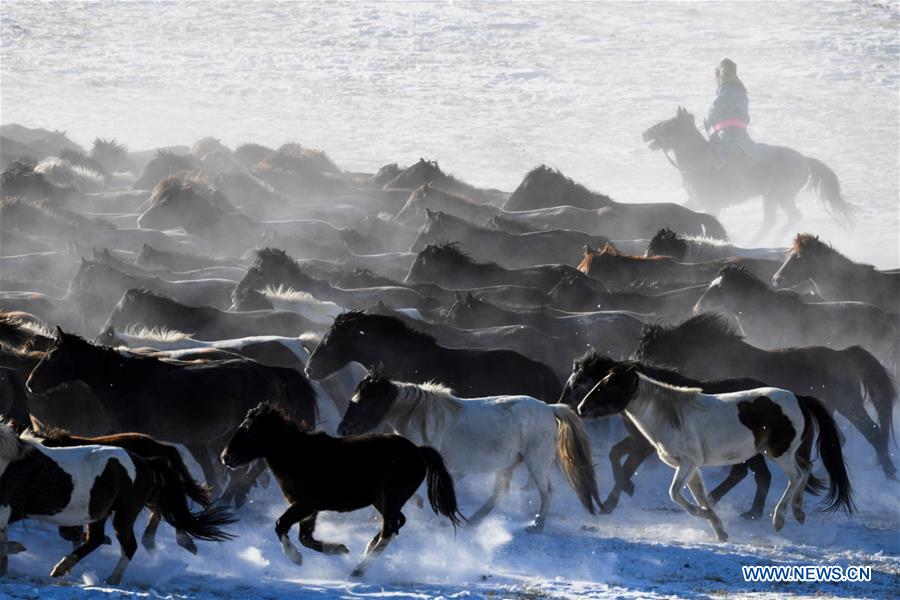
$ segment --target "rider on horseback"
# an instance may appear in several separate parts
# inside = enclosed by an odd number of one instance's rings
[[[767,145],[755,143],[746,132],[750,121],[749,112],[749,101],[746,88],[738,77],[736,64],[726,57],[717,66],[715,72],[717,86],[717,95],[704,122],[707,131],[713,130],[709,139],[714,145],[715,168],[719,169],[726,165],[747,168],[753,166],[744,159],[745,155],[758,163],[765,163],[771,158],[772,148]]]

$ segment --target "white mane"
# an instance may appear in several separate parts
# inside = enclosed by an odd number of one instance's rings
[[[396,431],[403,435],[410,429],[416,430],[428,445],[438,445],[448,423],[449,418],[460,410],[463,401],[453,396],[450,388],[434,382],[420,384],[393,382],[398,391],[397,396],[387,416],[393,424]]]
[[[174,342],[183,341],[191,339],[193,334],[167,328],[163,326],[155,327],[149,327],[141,325],[130,325],[123,331],[124,335],[140,338],[147,341],[168,342]]]
[[[686,236],[682,238],[687,244],[687,250],[682,262],[701,262],[707,260],[723,258],[728,258],[734,255],[734,248],[732,244],[727,241],[700,235]]]
[[[269,285],[261,292],[268,298],[272,298],[280,300],[314,302],[319,302],[316,298],[307,292],[299,291],[284,285],[280,285],[276,287]]]

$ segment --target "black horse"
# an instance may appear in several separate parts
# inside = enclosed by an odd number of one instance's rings
[[[547,264],[518,269],[507,269],[493,262],[481,263],[475,261],[461,249],[458,243],[429,244],[418,253],[404,281],[408,283],[430,282],[449,289],[460,289],[502,285],[515,285],[549,290],[565,276],[588,278],[574,267],[566,264]],[[598,281],[595,286],[599,289],[605,289]]]
[[[758,241],[774,227],[779,206],[786,214],[788,220],[775,239],[782,240],[803,217],[795,203],[796,194],[807,184],[816,189],[820,198],[840,222],[849,223],[855,210],[843,197],[839,180],[833,171],[819,160],[807,157],[792,149],[780,146],[775,147],[774,157],[766,163],[754,165],[740,174],[728,168],[717,170],[713,167],[713,145],[696,128],[694,115],[679,106],[676,116],[652,126],[643,133],[643,140],[650,143],[651,150],[662,149],[667,155],[671,151],[675,158],[669,160],[681,173],[683,184],[689,195],[691,203],[714,215],[724,208],[762,196],[764,209],[763,222],[753,241]]]
[[[740,378],[706,381],[699,381],[683,376],[674,370],[642,364],[638,361],[618,361],[591,350],[575,362],[570,376],[565,385],[559,401],[575,408],[595,385],[617,367],[632,367],[655,380],[680,387],[700,388],[704,393],[717,394],[767,387],[765,383],[753,378]],[[617,504],[622,491],[631,496],[635,490],[631,478],[640,466],[655,450],[630,419],[623,415],[623,420],[628,436],[611,447],[609,456],[616,485],[604,502],[605,509],[612,511]],[[743,518],[758,519],[762,517],[771,477],[763,456],[757,455],[751,459],[732,466],[728,476],[710,494],[710,499],[714,504],[745,478],[749,470],[753,472],[757,487],[751,508],[742,514]],[[816,494],[824,488],[818,479],[811,477],[806,490]],[[809,447],[804,447],[805,458],[809,459]],[[623,465],[621,458],[627,456]]]
[[[332,327],[309,357],[306,368],[307,375],[316,380],[327,377],[352,361],[367,365],[382,365],[386,374],[394,379],[413,383],[438,382],[450,387],[463,397],[478,397],[519,394],[532,396],[550,402],[558,398],[561,388],[559,379],[551,368],[511,350],[459,348],[447,348],[437,344],[432,336],[414,330],[398,319],[392,317],[352,311],[337,316]]]
[[[283,413],[271,405],[261,404],[250,410],[221,455],[222,462],[231,469],[262,457],[275,475],[283,494],[290,505],[276,522],[275,531],[286,555],[297,565],[302,565],[302,556],[289,539],[289,532],[295,523],[299,523],[299,542],[310,549],[327,554],[345,554],[350,552],[343,544],[323,542],[313,538],[318,513],[323,510],[347,512],[373,505],[383,517],[382,528],[367,546],[364,559],[351,574],[357,577],[364,574],[372,558],[384,550],[406,521],[401,509],[427,477],[428,499],[434,512],[448,518],[455,527],[464,519],[458,510],[453,482],[439,453],[428,446],[417,446],[399,435],[371,435],[341,438],[334,438],[325,434],[302,431]]]
[[[886,477],[894,479],[896,470],[890,458],[889,447],[893,406],[897,396],[891,376],[875,357],[861,347],[855,346],[840,350],[816,346],[763,350],[748,344],[726,318],[716,314],[703,313],[674,326],[648,325],[642,334],[635,358],[644,362],[673,367],[687,376],[703,379],[735,377],[751,377],[765,381],[770,385],[790,390],[815,391],[830,410],[837,411],[851,422],[874,448]],[[865,407],[866,396],[870,400],[878,416],[878,425],[869,416]]]
[[[187,445],[203,469],[207,480],[215,489],[219,478],[211,463],[208,448],[218,451],[226,436],[233,432],[247,411],[261,398],[272,401],[286,408],[297,421],[311,425],[316,422],[316,393],[308,380],[298,370],[270,367],[244,359],[202,363],[177,363],[129,354],[108,347],[96,346],[75,335],[65,333],[58,329],[56,343],[31,372],[26,384],[32,392],[42,393],[64,383],[80,380],[92,389],[117,431],[144,433],[162,441]]]

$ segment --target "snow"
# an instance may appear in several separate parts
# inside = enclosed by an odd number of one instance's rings
[[[735,60],[751,94],[752,134],[759,141],[789,145],[832,166],[861,212],[854,232],[840,230],[810,194],[800,196],[804,230],[818,233],[854,258],[894,269],[900,262],[900,227],[898,5],[867,3],[411,3],[30,3],[5,0],[0,11],[0,100],[3,122],[62,129],[84,146],[96,136],[117,137],[135,151],[216,136],[231,147],[250,141],[274,145],[291,140],[326,150],[344,169],[373,171],[386,162],[412,163],[421,156],[439,160],[442,168],[476,185],[513,189],[528,169],[543,162],[620,201],[684,201],[678,175],[660,155],[645,148],[639,133],[683,105],[702,116],[713,95],[712,66],[725,55]],[[0,597],[28,598],[537,597],[897,597],[900,580],[900,484],[885,481],[858,433],[844,426],[859,512],[852,517],[810,511],[804,527],[791,521],[777,534],[768,522],[743,522],[738,515],[751,503],[753,480],[744,481],[719,507],[731,540],[718,544],[704,521],[687,516],[667,498],[671,471],[653,458],[635,476],[636,494],[609,516],[588,517],[557,473],[553,508],[544,535],[524,533],[536,500],[518,475],[509,497],[482,526],[454,531],[433,515],[409,505],[405,529],[362,581],[346,577],[378,526],[372,511],[320,516],[318,536],[349,545],[350,557],[322,556],[305,549],[301,568],[285,559],[272,528],[285,503],[274,486],[256,490],[235,529],[239,539],[222,545],[201,543],[197,558],[176,547],[172,530],[163,525],[155,554],[140,548],[120,588],[102,585],[119,553],[115,542],[91,555],[61,582],[46,575],[69,548],[49,525],[31,521],[12,526],[9,539],[23,541],[30,551],[10,558],[10,577],[0,582]],[[744,584],[739,567],[750,564],[871,565],[875,571],[871,584]],[[721,216],[736,244],[746,243],[761,218],[756,201],[727,211]],[[596,426],[592,428],[602,494],[611,489],[607,447],[619,438]],[[459,486],[465,512],[471,513],[486,493],[487,482],[468,477]],[[768,511],[784,488],[783,477],[774,471]],[[707,485],[717,483],[724,471],[707,470]]]

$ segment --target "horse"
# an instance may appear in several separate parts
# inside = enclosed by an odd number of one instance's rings
[[[874,305],[857,302],[804,302],[804,298],[791,290],[775,290],[751,273],[739,267],[727,266],[722,269],[695,305],[694,312],[720,312],[734,315],[750,342],[764,348],[817,345],[838,349],[853,345],[861,346],[895,369],[900,368],[900,323],[895,315],[889,314]]]
[[[644,315],[653,315],[658,318],[679,319],[689,316],[694,305],[708,285],[702,283],[656,293],[643,293],[635,291],[612,291],[598,290],[595,285],[580,278],[565,277],[549,291],[550,305],[561,310],[579,312],[601,310],[606,311],[625,310]]]
[[[133,528],[135,519],[147,504],[155,505],[163,519],[192,538],[213,541],[225,541],[233,537],[221,528],[235,522],[231,514],[220,508],[208,508],[198,513],[191,513],[187,504],[188,495],[179,473],[163,458],[142,458],[122,448],[93,445],[64,448],[46,448],[26,435],[21,437],[5,422],[0,427],[0,558],[0,576],[6,576],[8,568],[7,555],[25,551],[25,546],[18,542],[7,542],[7,524],[30,518],[70,527],[88,525],[86,540],[57,563],[51,572],[52,577],[66,576],[76,564],[103,543],[106,520],[111,516],[115,533],[121,547],[121,556],[106,583],[118,585],[137,548]]]
[[[124,292],[100,329],[111,327],[119,329],[138,324],[148,327],[161,327],[190,332],[199,339],[218,340],[260,335],[295,336],[322,328],[299,314],[291,311],[269,310],[260,310],[241,312],[228,312],[207,306],[195,307],[180,303],[171,298],[148,290],[129,289]]]
[[[384,189],[403,189],[414,190],[426,185],[447,193],[463,197],[482,204],[491,204],[498,205],[506,199],[507,194],[494,189],[483,189],[477,188],[443,172],[436,161],[430,161],[420,157],[419,161],[404,169],[384,185]]]
[[[772,260],[779,260],[783,258],[785,249],[779,248],[745,248],[736,246],[726,241],[704,236],[685,236],[677,233],[668,228],[663,228],[658,231],[650,241],[645,252],[645,257],[667,256],[676,261],[688,263],[704,262],[714,260],[739,257]]]
[[[718,169],[713,168],[713,143],[706,139],[697,129],[694,115],[679,106],[675,117],[660,122],[642,132],[643,141],[648,142],[651,150],[661,149],[668,156],[671,151],[675,158],[669,160],[679,171],[692,204],[716,216],[723,208],[745,202],[755,197],[762,196],[764,213],[761,225],[753,240],[753,244],[763,238],[775,225],[778,206],[787,215],[787,222],[774,238],[781,241],[803,216],[796,205],[796,196],[805,185],[815,188],[821,201],[840,223],[849,224],[856,209],[844,199],[838,178],[830,168],[819,160],[805,156],[791,148],[775,146],[773,157],[765,164],[754,164],[743,173],[728,168]],[[721,236],[708,232],[713,237],[725,239]]]
[[[370,305],[379,300],[391,305],[404,308],[408,307],[429,310],[436,307],[436,301],[406,287],[383,287],[348,289],[343,289],[311,276],[291,257],[283,250],[272,248],[264,248],[256,251],[256,259],[234,290],[234,294],[238,295],[245,289],[263,290],[267,287],[285,286],[297,290],[310,293],[319,300],[329,301],[350,309],[360,309]]]
[[[431,322],[415,318],[386,306],[382,302],[365,309],[365,313],[394,317],[402,321],[409,327],[434,337],[439,345],[451,348],[502,348],[515,351],[526,357],[549,366],[561,377],[567,376],[571,362],[558,351],[561,341],[539,329],[531,326],[518,324],[476,328],[472,329],[460,328],[441,322]]]
[[[150,244],[144,243],[135,261],[136,266],[149,270],[165,270],[173,272],[184,272],[213,267],[247,267],[242,260],[234,258],[215,257],[193,254],[188,252],[165,250],[157,248]]]
[[[559,340],[559,350],[568,350],[567,361],[577,356],[587,347],[597,347],[617,356],[627,357],[636,349],[643,323],[636,315],[623,311],[604,311],[580,313],[567,313],[546,308],[509,310],[492,304],[484,299],[469,294],[455,302],[447,312],[447,321],[459,327],[472,328],[507,325],[527,325],[538,329]]]
[[[583,248],[583,258],[577,270],[601,281],[611,289],[627,289],[633,286],[635,282],[648,282],[665,289],[695,285],[701,283],[709,283],[723,266],[731,264],[742,265],[763,277],[767,278],[778,269],[777,261],[745,258],[731,258],[695,263],[679,262],[667,256],[642,256],[628,255],[621,252],[611,243],[607,243],[601,250],[595,250],[590,247]]]
[[[405,203],[393,217],[393,221],[408,228],[419,229],[426,223],[426,210],[439,210],[475,224],[487,223],[490,219],[502,213],[499,208],[491,205],[477,203],[466,197],[442,190],[434,187],[428,182],[414,189]]]
[[[384,550],[406,521],[401,509],[426,478],[428,497],[434,513],[447,517],[455,527],[464,519],[458,510],[453,482],[438,452],[427,446],[419,446],[398,435],[373,435],[343,438],[334,438],[323,433],[311,433],[301,430],[276,408],[262,403],[249,411],[221,454],[221,462],[231,469],[262,457],[274,474],[290,507],[276,520],[275,532],[287,557],[298,566],[302,564],[302,556],[289,539],[289,532],[295,523],[299,523],[299,541],[307,548],[327,554],[347,554],[350,550],[342,544],[323,542],[314,538],[317,514],[323,510],[348,512],[372,505],[382,514],[382,528],[368,544],[363,559],[351,574],[355,577],[363,576],[373,558]]]
[[[681,387],[699,388],[706,394],[733,392],[767,386],[764,382],[749,378],[701,381],[688,378],[674,370],[644,364],[638,361],[618,361],[591,349],[574,362],[571,374],[567,379],[559,402],[575,408],[589,391],[615,368],[628,366],[658,381]],[[609,457],[612,467],[615,485],[603,504],[610,513],[617,504],[622,491],[631,496],[634,492],[634,485],[630,479],[640,466],[652,453],[654,449],[633,422],[626,417],[623,421],[628,436],[611,447]],[[710,494],[710,501],[715,504],[747,476],[748,470],[753,472],[757,488],[751,508],[740,515],[744,518],[754,520],[762,517],[771,477],[763,457],[758,455],[744,462],[733,465],[727,477]],[[823,488],[817,478],[811,476],[806,489],[811,493],[817,493]],[[628,456],[622,464],[622,456]]]
[[[686,376],[707,379],[730,377],[752,377],[786,389],[816,392],[826,406],[847,418],[873,447],[883,471],[889,479],[894,479],[896,470],[890,458],[889,446],[893,406],[897,394],[891,376],[875,357],[861,347],[855,346],[839,350],[816,346],[762,350],[745,342],[734,326],[723,315],[704,313],[692,317],[675,326],[657,324],[645,326],[634,358],[644,362],[676,368]],[[878,424],[872,420],[865,408],[866,397],[871,402],[878,417]]]
[[[458,289],[505,285],[515,285],[549,290],[564,276],[585,277],[573,267],[565,264],[546,264],[518,269],[507,269],[493,262],[481,263],[475,261],[461,249],[459,243],[430,244],[418,253],[404,280],[405,283],[434,283],[450,289]],[[597,287],[602,287],[598,281]]]
[[[668,227],[689,235],[706,235],[721,239],[727,239],[726,231],[720,222],[713,216],[697,212],[674,203],[619,203],[604,195],[593,192],[564,175],[560,171],[542,166],[530,171],[504,207],[503,216],[535,225],[539,228],[573,229],[607,237],[611,239],[649,239],[659,228]]]
[[[198,171],[202,168],[202,164],[198,158],[188,153],[180,154],[167,150],[159,149],[151,160],[143,167],[139,176],[132,184],[132,190],[151,190],[161,181],[182,172],[193,172]]]
[[[854,509],[851,484],[847,473],[836,424],[823,404],[813,397],[796,395],[788,390],[767,387],[722,394],[708,394],[695,387],[678,387],[652,379],[633,366],[615,368],[582,399],[578,407],[579,415],[596,417],[622,413],[630,419],[654,447],[660,459],[676,470],[669,492],[670,498],[690,515],[707,519],[721,543],[728,537],[708,498],[699,467],[740,463],[760,454],[768,456],[788,476],[788,485],[773,513],[773,526],[776,532],[784,527],[788,502],[798,523],[804,524],[806,517],[802,507],[804,492],[811,473],[811,462],[800,449],[811,444],[814,431],[818,430],[818,451],[830,479],[824,510],[833,511],[843,508],[849,517]],[[682,493],[686,483],[697,504],[692,504]]]
[[[47,238],[52,241],[59,240],[77,239],[87,233],[116,229],[115,225],[106,219],[86,217],[50,200],[33,200],[9,195],[0,200],[0,214],[3,232],[10,230],[18,230],[32,236]]]
[[[489,514],[507,492],[515,469],[523,462],[540,495],[540,509],[526,531],[532,533],[543,532],[551,501],[550,468],[556,458],[566,479],[586,511],[592,515],[604,510],[599,498],[591,456],[591,447],[587,432],[574,410],[564,404],[547,404],[529,396],[501,396],[465,399],[454,396],[452,390],[439,384],[417,384],[391,381],[379,371],[370,371],[358,386],[338,429],[340,436],[358,435],[385,428],[418,444],[425,444],[440,452],[454,478],[471,473],[495,473],[493,493],[468,521],[475,525]]]
[[[316,394],[309,381],[297,370],[268,367],[246,359],[193,363],[170,362],[118,351],[112,348],[94,345],[75,335],[65,333],[57,327],[57,341],[33,369],[26,382],[32,392],[42,393],[64,383],[80,380],[93,391],[117,431],[144,433],[162,441],[186,445],[199,463],[209,484],[218,489],[218,476],[209,459],[208,449],[234,430],[247,410],[261,397],[285,407],[296,420],[311,426],[316,423]]]
[[[180,480],[186,496],[205,509],[213,505],[209,488],[200,484],[193,479],[178,450],[173,446],[159,442],[149,436],[137,433],[127,433],[90,437],[76,436],[63,429],[43,427],[31,436],[42,445],[49,448],[65,448],[97,445],[123,448],[132,454],[147,459],[154,457],[162,457],[169,465]],[[154,550],[156,533],[161,520],[161,514],[155,498],[151,498],[151,502],[146,506],[150,511],[150,518],[141,539],[142,545],[148,550]],[[196,555],[198,550],[191,537],[181,530],[176,530],[176,540],[179,546]],[[61,528],[60,533],[65,539],[78,543],[82,538],[82,532],[77,528]]]
[[[447,239],[457,241],[474,252],[474,259],[481,261],[493,260],[508,268],[523,268],[547,262],[564,264],[571,259],[571,247],[580,247],[590,244],[605,244],[609,239],[571,230],[551,230],[517,234],[473,224],[464,219],[442,211],[434,211],[426,207],[425,212],[426,219],[415,240],[409,248],[410,252],[419,252],[430,244],[439,244]]]
[[[774,287],[790,287],[806,280],[812,280],[820,293],[829,300],[838,301],[857,301],[870,303],[886,311],[897,312],[900,305],[900,272],[889,272],[881,271],[870,265],[855,262],[840,253],[831,246],[820,241],[818,237],[807,234],[798,234],[782,265],[772,278]]]
[[[499,349],[449,348],[438,345],[433,337],[415,330],[396,318],[353,311],[340,315],[311,354],[305,370],[312,379],[318,380],[328,376],[352,361],[365,365],[383,365],[385,372],[394,379],[417,382],[438,381],[466,395],[475,397],[508,394],[528,395],[547,401],[557,398],[561,390],[559,379],[551,368],[511,350]]]

